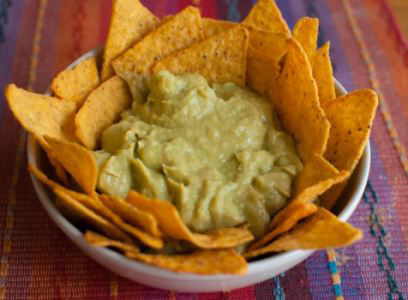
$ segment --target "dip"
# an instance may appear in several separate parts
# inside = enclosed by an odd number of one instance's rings
[[[106,194],[126,197],[130,188],[138,191],[146,196],[172,202],[176,207],[186,225],[196,232],[204,232],[214,229],[247,223],[251,231],[257,236],[262,236],[271,217],[286,204],[291,194],[291,185],[302,166],[291,137],[281,130],[270,103],[264,98],[248,90],[231,83],[209,85],[204,77],[196,74],[188,74],[177,76],[163,70],[148,81],[148,96],[135,100],[130,110],[123,112],[121,121],[106,129],[101,138],[102,149],[94,152],[97,159],[99,170],[98,189]]]

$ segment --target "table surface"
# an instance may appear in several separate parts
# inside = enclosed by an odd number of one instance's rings
[[[373,154],[369,184],[360,204],[350,222],[364,231],[364,239],[353,246],[333,252],[319,251],[307,260],[286,273],[257,285],[229,292],[197,295],[175,293],[146,287],[119,277],[101,267],[82,254],[51,221],[40,206],[26,171],[25,150],[26,136],[14,119],[2,98],[0,113],[0,155],[3,159],[0,166],[0,299],[92,299],[96,298],[139,299],[330,299],[334,298],[359,299],[405,299],[408,293],[408,162],[406,149],[408,145],[408,67],[408,47],[398,24],[404,19],[403,10],[408,10],[405,0],[344,0],[277,0],[291,27],[299,17],[306,15],[319,17],[321,24],[319,42],[331,41],[335,75],[348,90],[370,87],[376,89],[381,99],[371,138]],[[43,93],[53,76],[78,56],[103,43],[106,36],[111,6],[111,0],[0,0],[0,77],[0,89],[10,82]],[[247,0],[143,0],[158,16],[173,14],[192,2],[201,8],[203,15],[237,21],[243,18],[255,1]]]

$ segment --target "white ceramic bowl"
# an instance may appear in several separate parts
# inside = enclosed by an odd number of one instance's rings
[[[90,246],[84,239],[80,231],[58,211],[51,200],[52,196],[42,183],[32,176],[32,181],[41,203],[51,218],[64,233],[87,255],[108,269],[124,277],[152,287],[183,292],[208,292],[225,291],[240,288],[261,282],[288,270],[304,260],[311,255],[313,251],[296,250],[274,255],[249,263],[249,268],[247,274],[238,276],[230,275],[220,275],[206,276],[183,273],[175,273],[129,259],[111,250]],[[336,209],[341,220],[347,221],[357,206],[363,194],[368,178],[370,166],[370,145],[368,145],[349,183],[341,202]],[[39,166],[42,155],[41,149],[32,136],[29,136],[27,147],[28,163]],[[99,54],[101,50],[97,49],[89,52],[82,56],[67,68],[70,68],[86,58]],[[337,81],[336,85],[338,96],[346,93],[346,89]]]

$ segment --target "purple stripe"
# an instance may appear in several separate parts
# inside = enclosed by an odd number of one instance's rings
[[[309,282],[310,292],[313,298],[319,299],[323,299],[333,297],[334,295],[332,287],[332,282],[330,273],[327,267],[327,257],[325,251],[318,251],[310,257],[306,262],[307,273],[307,277]]]

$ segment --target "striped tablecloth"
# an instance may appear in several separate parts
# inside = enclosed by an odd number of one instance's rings
[[[329,299],[335,298],[358,299],[404,299],[408,293],[408,164],[406,149],[408,145],[408,50],[385,0],[277,0],[291,27],[299,17],[306,15],[319,17],[321,21],[320,43],[331,39],[335,74],[348,90],[366,87],[375,88],[382,97],[371,140],[373,152],[372,168],[369,184],[363,199],[350,221],[364,231],[364,239],[355,245],[335,252],[320,251],[298,266],[282,275],[257,285],[229,292],[209,294],[182,294],[146,287],[119,277],[99,266],[80,252],[51,221],[42,208],[34,192],[26,170],[25,147],[25,135],[11,115],[3,98],[0,104],[0,239],[0,299],[92,299],[96,298],[143,299]],[[107,31],[111,5],[111,0],[0,0],[0,89],[10,82],[42,93],[54,75],[81,54],[103,43]],[[203,15],[237,21],[244,17],[254,2],[250,0],[143,0],[159,16],[174,13],[192,3],[200,7]]]

